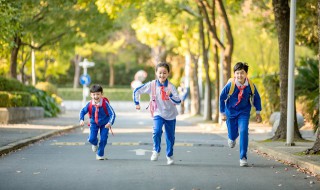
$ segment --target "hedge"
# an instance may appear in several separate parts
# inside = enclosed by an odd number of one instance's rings
[[[0,107],[25,107],[32,106],[31,96],[30,93],[26,92],[6,92],[0,91]]]

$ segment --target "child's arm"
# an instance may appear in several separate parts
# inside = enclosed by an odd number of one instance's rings
[[[139,107],[140,101],[140,95],[143,94],[150,94],[151,92],[151,81],[149,82],[144,84],[140,86],[135,89],[134,88],[133,95],[133,100],[136,106],[136,109],[140,109],[140,105]]]
[[[258,123],[262,122],[262,118],[260,114],[260,113],[262,109],[261,103],[261,99],[258,91],[256,87],[257,86],[254,86],[255,88],[254,103],[253,103],[256,110],[256,120]]]
[[[89,103],[84,107],[82,108],[79,115],[80,119],[80,126],[83,126],[84,124],[84,117],[88,112],[88,107]]]
[[[114,123],[116,116],[116,115],[113,109],[110,104],[106,101],[107,108],[109,115],[109,120],[107,124],[105,126],[106,128],[110,128]]]
[[[171,89],[168,89],[168,91],[166,93],[169,97],[172,103],[175,103],[173,104],[179,105],[181,102],[181,100],[177,91],[174,85],[171,84]]]

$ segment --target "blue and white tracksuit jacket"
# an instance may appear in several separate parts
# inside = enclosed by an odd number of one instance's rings
[[[227,83],[223,89],[220,95],[220,113],[226,115],[227,117],[226,123],[228,128],[228,135],[229,139],[235,141],[239,135],[239,129],[240,131],[240,159],[247,158],[248,138],[248,128],[250,116],[251,106],[250,100],[251,90],[247,80],[243,85],[237,81],[235,82],[235,86],[233,94],[230,97],[225,103],[226,98],[227,99],[231,85],[231,82]],[[260,113],[261,109],[261,99],[259,93],[254,85],[255,90],[254,91],[253,104],[256,110],[256,113]],[[236,106],[235,106],[238,100],[239,89],[236,87],[239,86],[240,87],[244,85],[247,86],[243,92],[243,97],[240,103]]]
[[[98,126],[95,122],[95,113],[96,109],[94,101],[92,99],[92,108],[90,122],[90,133],[88,138],[88,142],[89,142],[93,145],[97,146],[98,144],[98,140],[97,136],[100,129],[100,140],[97,152],[98,157],[99,156],[104,156],[104,150],[107,143],[108,136],[109,130],[108,128],[105,128],[105,125],[109,123],[111,124],[111,127],[113,125],[116,117],[116,115],[113,109],[110,104],[106,101],[106,107],[108,111],[108,115],[107,116],[103,107],[102,108],[102,103],[103,99],[101,99],[99,104],[98,119]],[[84,120],[85,115],[90,111],[88,111],[89,107],[89,101],[84,108],[80,111],[80,120]]]
[[[180,104],[181,102],[179,95],[175,87],[171,83],[169,88],[169,82],[167,79],[163,85],[156,79],[156,101],[157,107],[154,113],[154,118],[153,137],[154,145],[153,150],[158,153],[161,151],[161,146],[162,126],[165,125],[166,136],[167,148],[166,153],[169,158],[173,155],[173,148],[175,139],[175,135],[176,117],[178,115],[178,111],[176,105]],[[133,98],[135,105],[139,105],[140,99],[140,94],[147,94],[152,95],[151,84],[152,81],[144,84],[136,88],[133,93]],[[172,90],[168,100],[161,100],[161,86],[165,87],[164,91]]]

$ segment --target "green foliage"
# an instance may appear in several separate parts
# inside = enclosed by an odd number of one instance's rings
[[[54,85],[48,82],[41,82],[37,83],[35,87],[38,89],[42,90],[46,92],[47,92],[48,95],[57,94],[57,87]]]
[[[4,92],[0,92],[0,96],[1,98],[0,102],[0,106],[7,107],[31,106],[40,106],[44,108],[46,117],[54,117],[60,112],[59,107],[57,103],[54,98],[49,95],[44,91],[38,89],[32,86],[25,86],[17,80],[12,79],[8,79],[0,76],[0,81],[1,91],[5,91]]]
[[[9,93],[7,92],[0,91],[0,107],[8,107],[10,106],[9,97]]]
[[[319,63],[317,59],[302,58],[300,61],[301,66],[297,68],[298,74],[296,77],[295,82],[295,88],[296,94],[299,98],[299,100],[304,103],[302,103],[303,109],[305,114],[304,114],[307,119],[312,121],[313,126],[314,124],[315,130],[318,126],[319,120],[318,114],[319,116],[319,104],[318,106],[319,100]]]
[[[19,81],[15,79],[11,79],[3,77],[0,76],[0,91],[25,91],[26,89],[25,85],[24,85]]]
[[[29,92],[37,98],[37,102],[32,102],[37,104],[36,105],[36,106],[40,106],[44,108],[45,112],[45,116],[48,117],[53,117],[57,116],[57,115],[60,111],[59,107],[56,102],[54,98],[50,96],[44,91],[37,89],[33,87],[29,86],[28,89]]]

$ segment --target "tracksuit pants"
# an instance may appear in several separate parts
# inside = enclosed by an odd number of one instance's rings
[[[155,116],[153,120],[154,121],[153,132],[153,139],[154,145],[153,150],[157,152],[158,153],[160,153],[161,149],[161,139],[163,131],[162,130],[163,124],[165,128],[166,145],[167,143],[166,153],[167,157],[169,157],[173,156],[173,148],[175,140],[175,133],[176,119],[172,120],[166,120],[159,116]]]
[[[98,139],[97,137],[99,129],[100,131],[100,140],[97,152],[97,155],[102,157],[103,155],[104,157],[104,150],[106,146],[108,137],[109,129],[104,127],[105,126],[98,126],[95,124],[91,124],[90,129],[90,133],[88,138],[88,142],[89,142],[93,145],[97,146],[98,144]]]
[[[240,132],[240,143],[239,141],[240,149],[240,159],[245,158],[247,158],[248,140],[249,137],[247,136],[249,135],[248,130],[249,121],[250,115],[246,114],[241,114],[234,118],[228,118],[226,122],[228,130],[228,138],[233,141],[234,141],[238,138],[239,134],[239,130]]]

